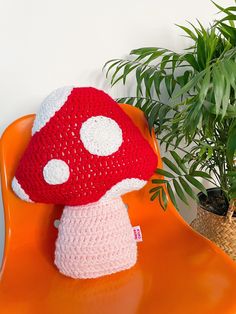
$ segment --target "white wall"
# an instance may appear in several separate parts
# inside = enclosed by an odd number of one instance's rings
[[[104,84],[104,77],[101,72],[101,68],[106,61],[115,57],[122,57],[132,49],[144,46],[162,46],[177,50],[181,50],[186,44],[186,39],[179,36],[180,30],[174,26],[188,20],[193,21],[196,17],[205,24],[213,19],[216,9],[210,1],[204,0],[195,1],[191,0],[166,1],[156,0],[122,0],[118,1],[106,0],[95,1],[67,0],[0,0],[0,133],[12,121],[18,117],[36,111],[42,99],[55,88],[66,85],[93,86],[104,88],[114,96],[123,96],[124,91],[121,87],[118,91],[110,90],[107,84]],[[0,219],[0,258],[3,245],[3,221],[1,212]],[[187,220],[191,220],[194,214],[194,210],[184,208],[182,214]],[[220,5],[234,5],[234,0],[217,0]]]

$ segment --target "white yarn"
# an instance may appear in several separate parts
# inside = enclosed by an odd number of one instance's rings
[[[123,140],[122,135],[122,131],[118,124],[112,119],[104,116],[93,116],[85,121],[82,125],[80,131],[80,137],[82,142],[84,146],[91,154],[101,156],[108,156],[117,151],[121,145]]]
[[[36,116],[33,126],[32,131],[32,135],[33,135],[46,125],[46,124],[65,103],[68,97],[71,93],[74,87],[68,86],[65,87],[59,88],[55,90],[45,98],[40,107],[40,109]]]
[[[70,171],[69,167],[66,163],[65,161],[58,159],[51,159],[44,167],[43,171],[43,175],[44,179],[47,183],[51,185],[55,185],[64,183],[68,180],[70,175]]]
[[[16,195],[21,199],[28,202],[32,202],[29,196],[24,190],[21,186],[17,179],[14,177],[12,181],[12,188]]]
[[[117,197],[134,190],[138,190],[145,186],[145,185],[147,182],[148,181],[138,179],[136,178],[132,178],[128,179],[125,179],[121,181],[116,184],[109,190],[108,190],[100,200],[109,199],[111,199]]]

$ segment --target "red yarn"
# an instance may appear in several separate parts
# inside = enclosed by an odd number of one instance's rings
[[[64,104],[50,119],[42,129],[34,134],[20,162],[15,176],[23,189],[29,196],[32,201],[38,202],[71,205],[82,205],[97,201],[113,186],[122,180],[129,178],[136,178],[144,180],[148,180],[155,170],[157,163],[157,157],[149,144],[143,137],[138,129],[124,112],[113,99],[103,92],[92,88],[74,88]],[[80,138],[80,129],[83,122],[94,116],[103,116],[111,118],[116,121],[122,131],[123,141],[118,150],[114,153],[108,156],[99,156],[91,154],[86,150]],[[43,174],[43,169],[50,159],[59,159],[65,161],[70,169],[70,175],[68,181],[62,184],[49,185],[44,179]]]

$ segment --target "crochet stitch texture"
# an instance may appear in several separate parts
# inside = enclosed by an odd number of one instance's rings
[[[142,188],[153,173],[157,164],[157,156],[139,130],[115,101],[103,92],[93,88],[81,88],[63,87],[51,93],[43,102],[36,116],[32,130],[32,137],[28,146],[20,161],[12,182],[12,187],[15,193],[22,199],[29,202],[38,202],[60,204],[65,205],[59,227],[55,253],[55,263],[62,274],[75,278],[93,278],[130,268],[135,264],[137,257],[137,248],[127,210],[121,200],[120,196],[130,191]]]
[[[143,137],[138,129],[113,99],[103,92],[92,88],[74,88],[65,101],[65,87],[62,93],[61,88],[45,99],[36,117],[33,128],[34,134],[19,164],[15,175],[21,187],[31,200],[35,202],[62,204],[74,206],[87,204],[97,201],[110,189],[123,180],[134,178],[141,181],[137,188],[141,188],[154,172],[157,162],[157,158],[149,144]],[[52,104],[56,103],[57,110],[60,102],[55,96],[61,97],[62,104],[58,111],[49,110],[50,99],[52,99]],[[43,170],[52,160],[55,165],[50,172]],[[131,180],[130,190],[136,189],[136,185],[132,186]],[[48,111],[54,113],[49,120]],[[61,172],[62,180],[56,175]],[[58,161],[61,161],[62,167],[58,166]],[[47,173],[46,179],[44,173]],[[65,163],[68,169],[66,170]]]
[[[55,263],[62,274],[75,278],[94,278],[105,275],[114,273],[131,267],[136,263],[137,257],[137,246],[134,240],[133,230],[131,226],[126,207],[120,198],[117,198],[112,200],[108,200],[76,207],[65,207],[60,221],[58,238],[56,244]]]

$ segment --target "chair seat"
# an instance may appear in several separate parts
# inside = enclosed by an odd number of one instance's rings
[[[75,280],[61,275],[54,265],[54,259],[55,241],[57,237],[57,230],[54,226],[54,221],[61,216],[62,208],[44,204],[32,204],[24,202],[15,196],[11,188],[11,183],[18,161],[31,137],[31,131],[34,115],[21,118],[8,127],[0,141],[0,162],[6,229],[4,262],[0,275],[0,314],[138,314],[236,314],[236,265],[230,258],[212,243],[193,231],[178,214],[172,203],[168,202],[168,209],[164,212],[157,201],[151,202],[149,191],[152,185],[150,181],[142,190],[126,194],[123,199],[128,208],[132,225],[141,227],[144,242],[138,242],[138,262],[132,269],[101,278],[84,280]],[[151,137],[145,117],[141,111],[136,108],[122,104],[123,108],[141,131],[143,135],[156,150],[161,168],[160,153],[156,144],[155,136]]]
[[[232,262],[218,254],[218,249],[207,240],[197,234],[187,226],[183,227],[177,224],[173,225],[167,232],[163,233],[163,228],[159,228],[154,218],[143,222],[142,230],[143,236],[143,242],[138,243],[138,263],[132,269],[108,276],[96,279],[82,280],[75,280],[61,275],[53,264],[53,246],[47,256],[43,250],[37,250],[29,245],[13,252],[9,259],[13,263],[8,263],[9,267],[5,269],[4,275],[1,281],[0,295],[1,313],[6,314],[12,313],[16,314],[47,313],[114,314],[118,313],[131,314],[139,313],[146,314],[212,314],[232,314],[236,313],[235,297],[236,293],[236,271],[232,269]],[[168,224],[164,229],[168,229]]]

